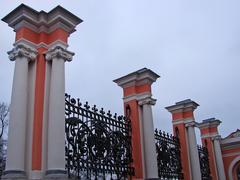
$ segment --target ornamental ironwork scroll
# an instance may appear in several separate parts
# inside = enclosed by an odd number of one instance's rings
[[[200,165],[202,180],[211,180],[212,178],[210,172],[209,162],[208,153],[208,149],[205,147],[198,145],[198,150]]]
[[[161,131],[162,130],[158,131],[156,128],[155,133],[155,139],[157,156],[158,172],[158,174],[159,178],[164,179],[183,179],[183,176],[181,163],[180,152],[180,145],[178,137],[173,136]]]
[[[102,109],[98,110],[96,106],[90,107],[88,103],[83,104],[77,99],[71,98],[69,94],[65,94],[65,109],[66,123],[65,127],[66,135],[66,167],[69,177],[69,178],[86,179],[127,179],[135,174],[132,165],[131,128],[131,124],[129,118],[122,116],[117,116],[117,114],[112,115],[110,111],[106,112]]]

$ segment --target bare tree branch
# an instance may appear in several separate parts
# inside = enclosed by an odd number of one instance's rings
[[[1,102],[0,105],[0,137],[1,139],[5,128],[8,124],[8,118],[9,110],[9,106],[5,103]]]

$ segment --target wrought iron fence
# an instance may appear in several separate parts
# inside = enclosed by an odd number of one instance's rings
[[[131,165],[132,161],[131,134],[131,124],[129,118],[122,116],[117,116],[117,114],[112,115],[110,111],[106,112],[102,109],[98,110],[95,105],[91,108],[87,102],[83,104],[77,99],[72,98],[67,93],[65,96],[65,106],[66,124],[65,128],[66,134],[66,168],[68,172],[69,178],[74,177],[78,179],[126,179],[134,175],[134,170]]]
[[[198,150],[200,165],[202,180],[211,180],[212,178],[210,172],[209,162],[208,153],[208,149],[205,147],[198,145]]]
[[[159,178],[164,179],[183,179],[182,166],[181,167],[180,149],[180,145],[178,137],[173,136],[161,131],[162,130],[158,131],[156,128],[155,133],[155,139],[157,155],[158,170],[158,174]]]
[[[7,144],[7,140],[0,139],[0,180],[3,173],[4,169],[5,171],[6,160],[6,156]]]

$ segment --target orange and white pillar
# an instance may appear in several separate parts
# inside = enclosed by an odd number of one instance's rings
[[[220,142],[219,142],[221,138],[218,132],[218,126],[220,125],[221,121],[214,118],[210,118],[210,119],[203,120],[202,122],[198,124],[199,130],[200,128],[202,142],[203,146],[207,147],[209,155],[209,164],[212,178],[215,179],[222,180],[226,180],[226,176],[225,174],[223,161],[221,149],[220,144]]]
[[[9,59],[15,61],[15,67],[10,112],[10,117],[8,145],[6,168],[3,179],[14,179],[18,178],[27,179],[60,179],[66,177],[65,164],[65,103],[64,97],[65,91],[65,80],[64,63],[71,60],[74,54],[67,50],[68,45],[67,40],[70,34],[75,31],[75,27],[83,21],[79,18],[60,6],[58,6],[49,12],[37,11],[23,4],[22,4],[15,9],[2,19],[5,22],[16,32],[16,38],[13,50],[9,52]]]
[[[194,128],[195,128],[196,124],[194,116],[194,111],[199,105],[195,102],[190,99],[178,102],[174,105],[165,108],[172,114],[173,129],[175,136],[176,134],[179,138],[181,149],[181,159],[184,177],[185,180],[197,180],[201,179],[201,175],[199,159],[197,145],[196,136]]]
[[[154,127],[152,113],[152,105],[155,105],[156,100],[152,98],[151,87],[152,83],[156,81],[159,77],[156,73],[146,68],[142,69],[117,79],[113,81],[118,84],[123,90],[124,98],[123,96],[124,103],[124,107],[130,107],[130,116],[132,128],[132,145],[133,165],[135,169],[135,179],[151,179],[158,178],[157,156],[156,151],[155,141],[154,134]]]

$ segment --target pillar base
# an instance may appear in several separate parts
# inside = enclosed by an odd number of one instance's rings
[[[55,169],[57,170],[47,170],[45,176],[45,178],[43,179],[48,180],[54,180],[52,179],[57,180],[64,180],[68,179],[67,175],[67,171],[65,170],[61,170]]]
[[[8,180],[15,180],[13,179],[21,180],[25,180],[27,179],[26,174],[26,172],[25,171],[17,170],[7,170],[3,172],[3,177],[2,175],[1,179]]]

